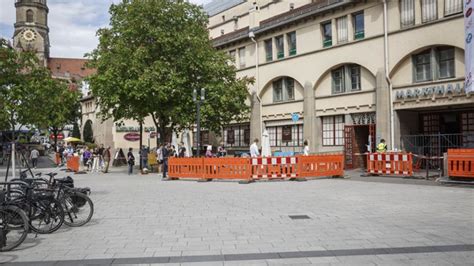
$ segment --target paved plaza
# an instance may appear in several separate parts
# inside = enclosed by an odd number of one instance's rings
[[[15,251],[0,254],[0,262],[16,264],[23,262],[32,265],[125,264],[206,265],[304,265],[308,264],[353,265],[474,265],[474,189],[467,187],[442,186],[422,184],[408,184],[401,179],[397,182],[370,182],[352,179],[322,179],[303,182],[260,182],[246,185],[230,182],[163,181],[155,174],[127,176],[125,168],[113,168],[110,174],[101,173],[74,175],[77,186],[91,186],[95,210],[94,218],[88,225],[78,228],[64,227],[52,235],[29,235],[28,239]]]

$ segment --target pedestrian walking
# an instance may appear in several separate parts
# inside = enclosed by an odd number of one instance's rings
[[[129,148],[129,150],[127,154],[128,171],[128,175],[134,174],[133,173],[133,168],[135,164],[135,158],[132,151],[134,150],[131,148]]]
[[[212,146],[210,145],[208,145],[207,148],[205,156],[207,158],[212,158],[213,156],[212,150]]]
[[[259,157],[260,155],[258,147],[258,142],[259,142],[258,138],[256,138],[253,143],[250,147],[250,156],[253,157]]]
[[[110,147],[109,145],[104,151],[102,157],[103,155],[104,165],[105,163],[104,169],[104,173],[108,173],[109,166],[111,158]]]
[[[87,167],[87,171],[89,171],[91,170],[92,162],[91,157],[92,159],[92,154],[88,148],[86,147],[83,154],[83,158],[84,166]]]
[[[304,156],[308,156],[310,151],[309,149],[308,140],[304,140],[304,148],[303,152]]]
[[[100,164],[100,158],[99,149],[97,148],[95,148],[93,153],[92,156],[93,157],[92,170],[90,171],[95,172],[99,172]]]
[[[163,161],[163,174],[162,179],[167,178],[168,170],[168,159],[170,156],[171,151],[171,147],[169,143],[168,143],[163,147],[162,151]]]
[[[140,158],[142,165],[142,169],[148,168],[148,149],[144,144],[139,152]]]
[[[37,149],[33,148],[31,151],[30,155],[30,159],[32,163],[32,167],[36,169],[37,168],[37,164],[39,156],[39,151]]]
[[[162,171],[163,159],[163,155],[162,151],[163,149],[163,145],[161,144],[159,148],[158,148],[156,152],[157,154],[156,159],[157,157],[158,168],[158,172],[161,172]]]
[[[101,171],[104,167],[104,161],[103,154],[105,150],[104,146],[102,143],[99,148],[97,153],[98,153],[99,164],[98,171],[100,170]]]

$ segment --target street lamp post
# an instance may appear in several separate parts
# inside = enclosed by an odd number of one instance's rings
[[[196,125],[197,129],[196,136],[196,153],[197,157],[200,157],[201,140],[200,137],[200,111],[201,105],[205,98],[205,90],[203,87],[200,91],[200,96],[198,99],[198,93],[196,89],[193,90],[193,100],[196,104],[197,113],[196,116]]]

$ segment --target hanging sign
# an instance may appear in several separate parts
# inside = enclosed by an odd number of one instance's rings
[[[128,133],[124,135],[124,139],[128,141],[139,141],[140,139],[140,135],[139,133],[131,132],[129,133]]]
[[[473,52],[474,46],[474,21],[473,23],[474,17],[474,0],[464,0],[464,8],[465,30],[465,89],[466,93],[474,93],[474,50]]]
[[[292,121],[296,123],[299,119],[300,117],[298,113],[292,113],[291,118],[292,116]]]

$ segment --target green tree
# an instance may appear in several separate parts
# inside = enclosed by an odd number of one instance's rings
[[[227,55],[214,49],[208,35],[207,26],[207,16],[201,8],[186,1],[170,0],[142,1],[124,0],[119,4],[112,5],[109,11],[111,15],[110,27],[101,29],[97,33],[99,37],[99,45],[89,56],[91,60],[89,66],[96,69],[97,73],[90,77],[91,91],[97,98],[103,119],[112,118],[116,121],[127,119],[134,119],[140,122],[147,116],[151,116],[161,136],[169,136],[172,131],[191,127],[195,121],[195,109],[193,101],[193,89],[206,88],[206,100],[202,107],[202,126],[219,133],[223,125],[235,120],[240,120],[248,114],[249,109],[245,102],[248,93],[247,86],[252,80],[245,78],[236,78],[235,67],[228,63],[230,59]]]
[[[78,123],[77,122],[76,120],[73,124],[72,137],[74,137],[80,139],[81,137],[81,135]]]
[[[83,133],[84,142],[89,143],[94,143],[93,132],[92,126],[92,122],[91,120],[87,120],[84,126]]]

